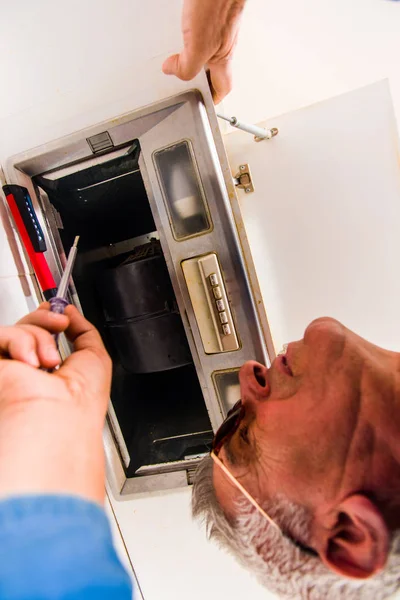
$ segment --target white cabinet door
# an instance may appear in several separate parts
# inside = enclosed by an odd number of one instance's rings
[[[279,128],[278,136],[269,141],[256,143],[250,135],[240,132],[229,134],[224,138],[233,173],[241,163],[250,163],[255,193],[246,194],[242,189],[238,191],[242,223],[247,235],[275,347],[302,336],[304,329],[311,320],[320,316],[332,316],[373,342],[388,348],[400,348],[400,280],[398,268],[400,253],[400,182],[398,138],[388,84],[384,81],[266,122],[261,126]]]

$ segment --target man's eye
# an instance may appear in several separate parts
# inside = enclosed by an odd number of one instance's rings
[[[249,427],[245,426],[240,429],[239,434],[242,440],[247,444],[249,444],[248,429],[248,428]]]

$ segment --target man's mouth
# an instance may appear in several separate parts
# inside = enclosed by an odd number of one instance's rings
[[[290,345],[286,344],[281,352],[277,356],[274,362],[279,371],[293,378],[293,373],[290,366],[288,354],[289,346]]]

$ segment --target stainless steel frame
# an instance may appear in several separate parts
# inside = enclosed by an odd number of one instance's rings
[[[269,359],[245,266],[226,186],[205,107],[199,94],[192,91],[87,129],[10,159],[7,164],[8,181],[23,185],[29,189],[40,221],[46,231],[48,246],[48,260],[57,282],[60,277],[59,240],[54,218],[36,195],[31,178],[37,174],[52,173],[56,179],[59,170],[72,167],[85,168],[88,161],[103,160],[93,156],[86,139],[103,131],[108,131],[117,149],[127,145],[131,140],[139,139],[141,150],[139,165],[176,296],[211,422],[215,430],[225,415],[214,386],[213,374],[217,371],[237,368],[248,359],[256,359],[268,364]],[[189,139],[192,145],[213,224],[213,230],[179,242],[174,238],[153,159],[153,153],[183,139]],[[204,351],[181,266],[183,260],[209,252],[216,252],[222,269],[241,348],[235,352],[207,355]],[[107,461],[107,477],[113,493],[118,497],[126,497],[134,493],[188,485],[188,469],[192,469],[199,459],[170,464],[147,466],[138,477],[127,479],[124,471],[119,428],[110,412],[104,432],[104,442]]]

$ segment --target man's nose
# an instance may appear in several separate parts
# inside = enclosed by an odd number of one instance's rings
[[[268,379],[268,369],[263,365],[255,361],[249,361],[242,366],[239,374],[242,402],[243,404],[256,403],[267,399],[270,393],[270,385]]]

